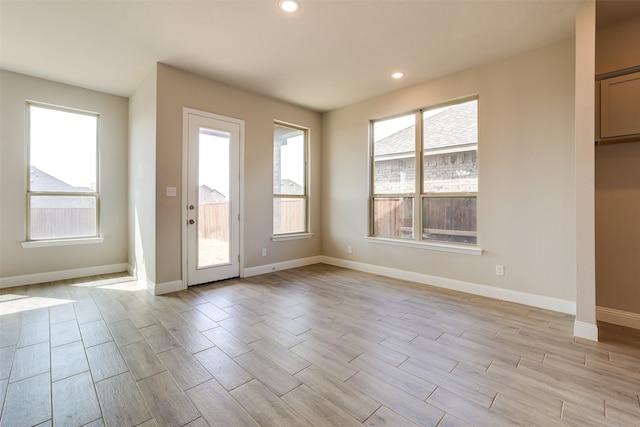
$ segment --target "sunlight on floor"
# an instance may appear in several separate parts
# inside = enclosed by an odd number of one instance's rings
[[[40,297],[31,297],[23,295],[18,295],[10,294],[8,295],[2,295],[0,301],[0,316],[31,310],[55,306],[65,304],[69,304],[76,301],[71,300]]]
[[[102,279],[87,280],[80,283],[75,283],[70,286],[77,287],[97,288],[104,289],[109,289],[123,291],[133,291],[146,290],[146,284],[142,281],[130,276],[125,276],[127,277]]]
[[[107,292],[112,291],[138,292],[148,290],[144,280],[139,280],[125,273],[114,273],[110,274],[81,278],[64,280],[37,285],[49,289],[48,293],[53,292],[57,292],[67,286],[71,287],[82,288],[103,289]],[[4,290],[5,294],[0,293],[0,316],[7,315],[67,304],[73,304],[77,300],[64,298],[33,296],[33,292],[29,287],[33,285],[27,285],[27,287],[19,287]],[[75,294],[62,291],[61,295],[73,298]]]

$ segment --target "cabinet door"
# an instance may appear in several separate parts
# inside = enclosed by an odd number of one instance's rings
[[[601,91],[600,108],[601,114],[600,133],[602,138],[618,137],[631,135],[640,134],[640,72],[607,79],[601,81]]]

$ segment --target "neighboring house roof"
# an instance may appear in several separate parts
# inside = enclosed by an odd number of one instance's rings
[[[477,101],[454,105],[456,106],[445,108],[440,112],[424,120],[423,127],[426,137],[423,142],[425,151],[476,144],[478,140],[477,125]],[[386,156],[400,157],[402,153],[413,155],[415,151],[414,141],[415,125],[411,125],[375,143],[375,157]]]
[[[299,184],[289,179],[281,179],[281,185],[279,190],[279,194],[296,194],[298,195],[303,194],[304,188]]]
[[[206,185],[202,184],[199,188],[199,203],[209,203],[222,202],[226,200],[226,196],[216,190],[211,188]]]
[[[34,191],[65,192],[93,192],[93,189],[86,187],[77,187],[67,183],[41,170],[34,166],[30,166],[30,188]]]
[[[30,170],[30,187],[32,191],[81,193],[86,192],[93,192],[93,189],[86,187],[77,187],[67,183],[31,165]],[[38,197],[31,197],[30,202],[30,208],[53,209],[51,208],[63,209],[86,208],[95,209],[95,201],[81,196],[83,195],[75,196]]]

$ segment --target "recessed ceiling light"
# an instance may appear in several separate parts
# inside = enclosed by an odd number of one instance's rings
[[[280,9],[284,11],[289,13],[294,12],[299,9],[299,5],[298,1],[294,0],[280,0],[279,5]]]
[[[392,74],[391,73],[391,77],[395,79],[399,79],[403,77],[404,75],[404,73],[402,72],[396,72]]]

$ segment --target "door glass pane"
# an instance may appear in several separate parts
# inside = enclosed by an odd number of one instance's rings
[[[197,268],[201,268],[230,263],[230,246],[229,242],[230,230],[230,204],[229,200],[230,188],[230,169],[229,165],[230,133],[204,128],[200,128],[199,135],[199,151],[198,180],[199,202],[197,226],[198,224]]]

